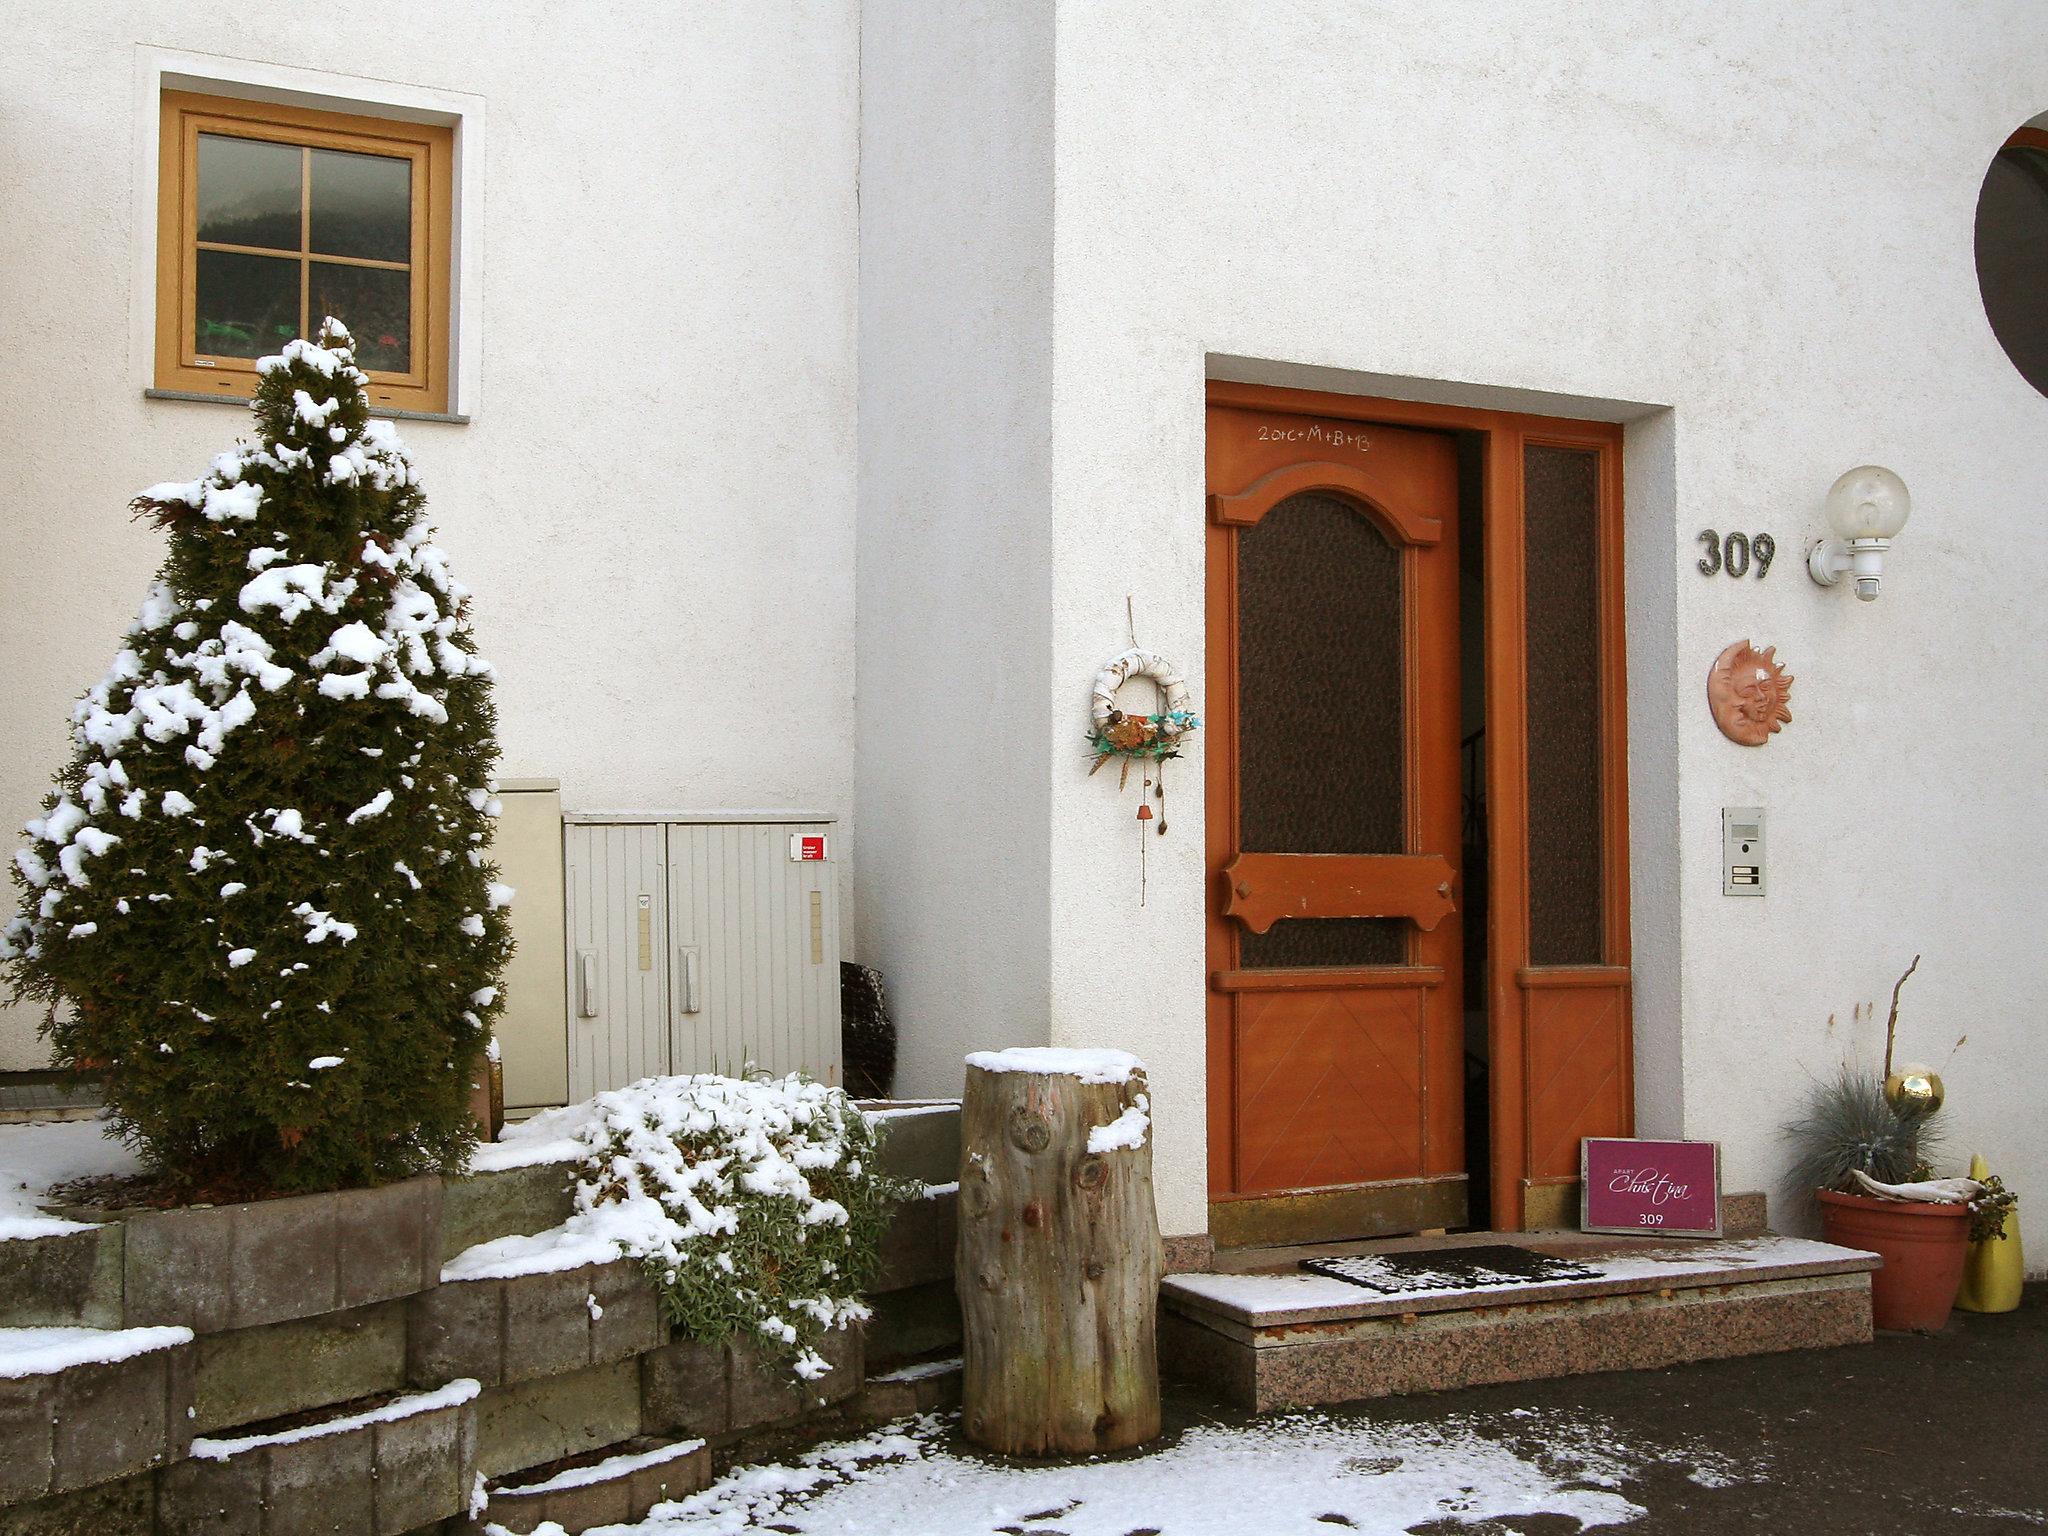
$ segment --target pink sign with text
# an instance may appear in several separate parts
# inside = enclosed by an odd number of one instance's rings
[[[1582,1140],[1582,1231],[1715,1237],[1721,1236],[1719,1146],[1716,1142],[1589,1138]]]

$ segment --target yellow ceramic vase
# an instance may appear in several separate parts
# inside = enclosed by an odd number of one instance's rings
[[[1962,1283],[1955,1302],[1956,1308],[1979,1313],[2003,1313],[2017,1309],[2021,1299],[2024,1266],[2017,1207],[2005,1213],[2001,1229],[2003,1237],[1970,1243]],[[1972,1158],[1970,1177],[1982,1179],[1989,1170],[1981,1154]]]

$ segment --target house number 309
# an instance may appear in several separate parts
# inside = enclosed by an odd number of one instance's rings
[[[1706,553],[1696,562],[1701,573],[1710,576],[1724,572],[1731,578],[1740,579],[1749,573],[1753,559],[1757,580],[1766,576],[1775,554],[1775,540],[1767,533],[1758,533],[1752,536],[1739,532],[1730,532],[1724,535],[1708,528],[1697,536]]]

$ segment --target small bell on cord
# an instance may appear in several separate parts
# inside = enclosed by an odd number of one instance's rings
[[[1154,818],[1154,813],[1150,803],[1141,803],[1137,810],[1136,817],[1140,822],[1149,821]]]

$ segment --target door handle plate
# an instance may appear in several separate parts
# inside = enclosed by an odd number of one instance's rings
[[[682,947],[677,950],[678,970],[679,1014],[695,1014],[701,1012],[700,981],[700,952],[695,947]]]

